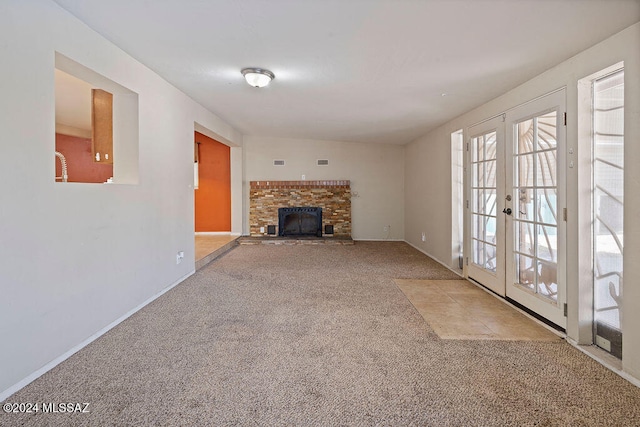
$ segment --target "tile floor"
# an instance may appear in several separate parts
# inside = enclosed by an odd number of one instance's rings
[[[395,283],[441,339],[515,340],[542,341],[554,341],[563,339],[479,287],[465,280],[428,280],[396,279]]]
[[[232,241],[237,239],[239,236],[223,235],[207,235],[195,234],[195,256],[196,262],[204,258]]]

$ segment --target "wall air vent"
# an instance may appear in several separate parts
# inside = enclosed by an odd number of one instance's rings
[[[283,166],[285,165],[285,161],[283,160],[274,160],[273,162],[274,166]]]
[[[317,165],[320,166],[329,165],[329,160],[325,159],[319,159],[321,160],[317,160]]]

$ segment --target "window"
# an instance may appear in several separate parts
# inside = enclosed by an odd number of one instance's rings
[[[517,283],[539,296],[557,302],[558,298],[558,221],[557,198],[558,190],[557,167],[557,111],[554,110],[516,123],[516,142],[514,146],[514,182],[513,193],[515,198],[513,218],[514,224]]]
[[[496,230],[497,208],[497,134],[496,130],[471,138],[471,210],[472,222],[471,231],[472,237],[472,259],[473,263],[495,274],[497,267],[497,249]]]
[[[464,150],[463,131],[459,130],[451,134],[451,169],[452,191],[452,260],[459,269],[463,269],[463,248],[464,190],[463,182],[464,174]]]
[[[620,70],[595,80],[592,84],[592,177],[593,253],[594,329],[596,344],[620,358],[622,349],[621,312],[623,277],[623,259],[624,163],[624,71]]]

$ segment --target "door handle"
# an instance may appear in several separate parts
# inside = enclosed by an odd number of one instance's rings
[[[506,208],[501,211],[507,215],[511,215],[512,213],[512,209],[510,208]]]

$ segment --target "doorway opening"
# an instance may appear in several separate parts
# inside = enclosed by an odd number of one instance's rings
[[[236,239],[231,236],[231,170],[230,147],[195,130],[194,135],[194,199],[195,231],[195,254],[196,264]]]

